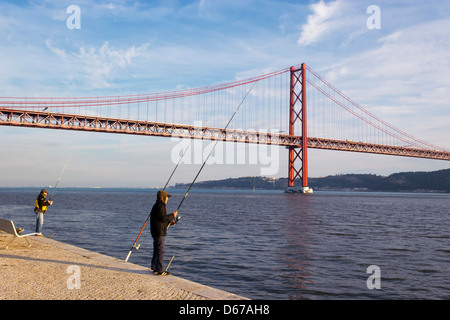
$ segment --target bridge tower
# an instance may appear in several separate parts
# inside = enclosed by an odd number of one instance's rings
[[[290,105],[289,128],[289,135],[294,136],[295,134],[295,129],[297,125],[301,126],[301,132],[302,140],[301,147],[288,147],[289,152],[288,175],[288,187],[284,192],[301,193],[312,193],[313,189],[308,187],[308,168],[307,145],[307,114],[306,91],[306,64],[302,63],[301,67],[297,69],[291,66],[290,75]],[[294,183],[296,178],[300,178],[302,182],[301,188],[295,188]]]

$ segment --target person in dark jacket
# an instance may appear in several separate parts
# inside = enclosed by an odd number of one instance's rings
[[[157,196],[156,202],[152,208],[150,216],[150,223],[151,235],[152,235],[154,244],[153,249],[153,255],[151,268],[155,274],[162,275],[167,275],[171,273],[165,272],[163,263],[165,250],[165,238],[169,224],[171,224],[177,215],[177,211],[167,215],[167,210],[166,205],[170,196],[166,191],[158,191]]]
[[[39,235],[42,235],[42,228],[44,220],[44,215],[47,210],[47,206],[52,205],[54,201],[47,201],[46,197],[48,193],[46,189],[42,189],[35,202],[35,206],[34,210],[36,214],[36,228],[35,232]]]

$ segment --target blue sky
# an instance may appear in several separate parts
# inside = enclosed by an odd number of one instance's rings
[[[147,93],[212,85],[280,69],[304,62],[361,105],[398,128],[433,144],[449,149],[450,97],[450,41],[450,3],[443,1],[364,1],[348,0],[326,1],[219,0],[175,1],[33,1],[0,1],[0,96],[92,96]],[[4,127],[0,126],[2,172],[0,186],[40,186],[54,184],[66,160],[73,156],[60,186],[152,187],[164,185],[174,166],[169,155],[177,142],[163,138]],[[363,173],[388,174],[400,171],[431,171],[450,167],[448,162],[314,150],[310,150],[310,176],[346,173]],[[205,168],[199,179],[204,180],[260,174],[260,165],[210,165]],[[183,165],[171,182],[190,182],[200,165]],[[368,29],[366,22],[370,15],[366,10],[371,4],[380,7],[381,29]],[[70,15],[66,11],[71,4],[80,7],[81,29],[68,29],[66,23]],[[287,176],[287,152],[280,147],[280,167],[275,177]]]

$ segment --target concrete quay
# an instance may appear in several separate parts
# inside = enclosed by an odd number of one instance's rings
[[[24,239],[16,239],[5,249],[5,245],[11,240],[12,235],[0,233],[0,300],[247,300],[247,298],[223,291],[174,276],[156,276],[148,268],[57,241],[43,237],[33,236],[27,237],[31,242],[30,248]]]

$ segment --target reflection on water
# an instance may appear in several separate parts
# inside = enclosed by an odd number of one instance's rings
[[[284,198],[286,209],[286,215],[285,232],[282,234],[285,241],[285,246],[280,252],[279,256],[286,269],[283,279],[283,286],[290,289],[289,299],[304,299],[308,297],[304,293],[315,283],[312,278],[310,258],[310,251],[314,250],[313,245],[313,240],[311,236],[311,231],[313,231],[314,225],[313,216],[314,218],[313,208],[311,205],[312,197],[302,197],[300,204],[298,195],[293,194],[289,194]]]
[[[450,299],[450,281],[448,277],[450,245],[449,194],[348,193],[318,192],[312,195],[285,194],[280,192],[234,192],[193,190],[180,209],[181,222],[170,228],[166,241],[166,260],[176,256],[170,268],[175,275],[255,299],[430,299]],[[62,189],[54,197],[55,203],[45,216],[44,233],[54,233],[54,239],[119,258],[124,259],[142,226],[155,200],[155,190]],[[0,189],[0,217],[14,220],[15,224],[32,233],[35,223],[33,205],[39,189]],[[139,240],[142,248],[132,254],[129,261],[149,267],[152,253],[152,240],[147,227]],[[370,264],[381,268],[381,290],[369,290],[365,284],[369,275],[365,272]],[[185,192],[175,190],[168,204],[168,210],[174,211]]]

